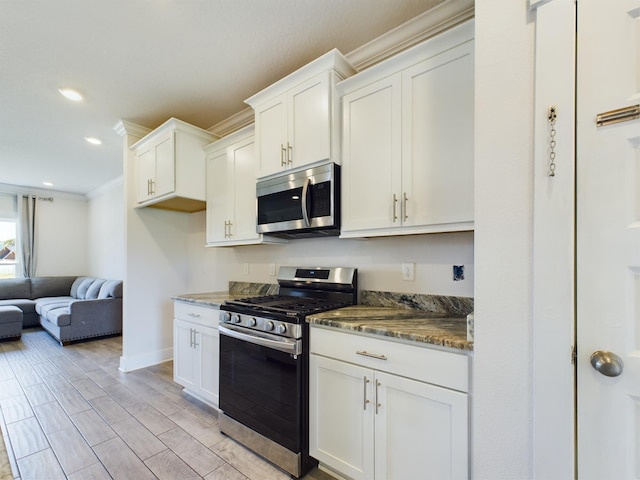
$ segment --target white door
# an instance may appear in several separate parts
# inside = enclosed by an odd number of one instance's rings
[[[581,0],[578,4],[577,51],[577,184],[577,339],[578,343],[577,466],[579,479],[640,479],[640,118],[605,126],[596,126],[596,115],[640,103],[640,2],[636,0]],[[595,357],[603,366],[598,372],[591,363],[592,354],[598,351],[608,352]],[[622,361],[621,367],[616,367],[614,354]]]

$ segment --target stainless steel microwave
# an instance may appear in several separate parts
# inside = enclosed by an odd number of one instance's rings
[[[320,165],[276,174],[264,179],[259,179],[257,183],[257,232],[287,238],[303,238],[308,237],[338,235],[340,231],[340,166],[332,162]]]

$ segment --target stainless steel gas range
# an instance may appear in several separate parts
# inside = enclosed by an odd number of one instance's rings
[[[279,294],[226,301],[222,306],[219,328],[220,336],[220,411],[219,423],[221,431],[248,447],[295,477],[301,477],[317,463],[308,453],[308,408],[309,396],[308,373],[308,324],[304,321],[307,315],[351,305],[357,303],[357,269],[343,267],[321,268],[281,267],[278,274]]]

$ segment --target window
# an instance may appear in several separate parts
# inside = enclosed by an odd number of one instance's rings
[[[16,221],[9,219],[0,219],[0,278],[12,278],[16,277],[16,263],[17,259],[16,246]]]

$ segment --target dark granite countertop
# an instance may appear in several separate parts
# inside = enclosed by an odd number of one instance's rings
[[[432,313],[418,310],[388,307],[356,305],[309,316],[306,321],[311,324],[335,328],[356,333],[365,333],[434,345],[442,346],[469,351],[473,351],[473,342],[467,340],[467,328],[466,317],[458,316],[439,316]]]

